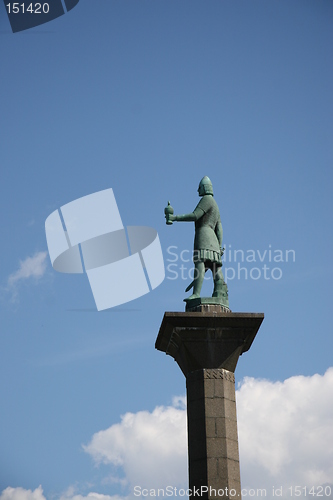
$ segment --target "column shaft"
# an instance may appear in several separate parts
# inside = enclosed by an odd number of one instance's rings
[[[223,498],[228,499],[236,498],[241,499],[240,475],[235,392],[235,380],[233,372],[223,369],[203,369],[188,373],[187,380],[188,447],[189,453],[189,489],[202,488],[202,498],[207,499]]]

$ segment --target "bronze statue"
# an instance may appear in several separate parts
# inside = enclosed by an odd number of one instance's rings
[[[169,203],[165,210],[166,223],[169,225],[176,221],[195,221],[195,233],[193,259],[195,266],[193,282],[187,287],[186,291],[188,291],[193,287],[193,294],[184,300],[187,302],[199,298],[205,274],[208,268],[212,271],[214,282],[214,289],[212,297],[219,297],[224,304],[228,307],[228,294],[222,271],[222,240],[223,232],[220,217],[219,209],[213,195],[213,187],[209,178],[206,176],[199,182],[198,193],[201,199],[192,213],[181,215],[173,215],[173,209]]]

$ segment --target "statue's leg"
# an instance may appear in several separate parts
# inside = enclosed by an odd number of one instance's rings
[[[195,277],[193,295],[198,296],[199,298],[201,290],[205,274],[205,263],[200,261],[195,263]]]
[[[193,294],[185,300],[191,300],[195,298],[199,298],[205,274],[205,263],[200,261],[196,261],[198,262],[195,262],[194,277],[193,284]]]
[[[224,279],[221,266],[217,268],[213,269],[214,289],[212,297],[218,297],[222,296],[223,287],[224,281]]]
[[[213,270],[214,284],[214,286],[213,297],[217,297],[221,298],[222,304],[225,307],[229,309],[228,290],[227,285],[224,281],[224,279],[221,267],[218,267],[216,271]]]

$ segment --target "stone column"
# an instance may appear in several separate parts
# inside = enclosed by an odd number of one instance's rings
[[[208,500],[217,498],[241,500],[241,492],[236,411],[234,372],[240,355],[249,350],[264,317],[262,313],[233,313],[216,304],[207,304],[208,298],[195,305],[195,311],[165,313],[155,345],[157,349],[173,357],[186,377],[187,395],[189,472],[189,484],[193,498],[198,497],[198,487],[200,497]]]
[[[186,378],[187,396],[188,426],[189,485],[190,489],[199,488],[203,498],[228,498],[231,489],[231,498],[241,498],[240,474],[238,444],[236,407],[235,394],[235,378],[232,372],[222,369],[205,369],[192,372]]]

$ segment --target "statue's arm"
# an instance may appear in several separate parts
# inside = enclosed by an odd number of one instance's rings
[[[175,221],[193,221],[195,222],[203,216],[205,212],[199,207],[196,207],[196,208],[192,213],[186,214],[181,215],[169,216],[170,220]]]
[[[216,224],[215,231],[215,232],[219,242],[219,246],[222,247],[223,231],[221,222],[220,221]]]

